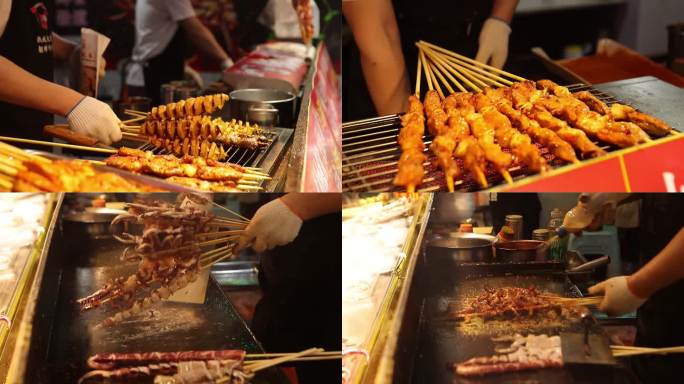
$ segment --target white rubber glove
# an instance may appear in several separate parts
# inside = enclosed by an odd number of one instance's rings
[[[201,76],[198,72],[188,65],[184,65],[184,74],[186,78],[190,78],[191,79],[197,84],[199,88],[204,88],[204,84],[203,80]]]
[[[76,132],[82,134],[95,138],[100,142],[107,145],[122,140],[122,135],[121,130],[119,125],[120,121],[116,115],[108,105],[90,96],[86,96],[74,106],[67,116],[68,123],[71,129]]]
[[[261,252],[272,249],[277,246],[281,246],[292,242],[297,236],[302,225],[303,220],[290,210],[279,198],[266,204],[259,208],[239,239],[238,249],[243,249],[251,244],[253,249],[257,252]]]
[[[224,71],[229,68],[233,66],[234,64],[233,60],[230,58],[226,58],[221,64],[221,70]]]
[[[494,18],[489,18],[484,22],[479,38],[479,49],[475,59],[480,62],[491,65],[497,68],[502,68],[507,59],[508,53],[509,36],[511,32],[510,26],[504,21]]]
[[[613,316],[626,314],[634,311],[640,307],[647,299],[639,297],[632,293],[628,285],[627,276],[619,276],[611,278],[593,286],[588,289],[589,294],[594,295],[599,295],[603,294],[604,298],[598,308],[601,311]]]

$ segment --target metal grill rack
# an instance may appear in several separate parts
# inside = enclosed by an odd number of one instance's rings
[[[403,191],[398,187],[394,186],[392,182],[398,170],[397,165],[401,152],[397,142],[398,134],[401,127],[400,114],[356,121],[343,124],[342,135],[343,160],[342,185],[345,192],[376,192]],[[428,160],[424,164],[426,172],[418,192],[429,192],[446,190],[443,173],[433,161],[434,157],[429,148],[433,138],[429,135],[425,135],[424,140]],[[588,91],[608,105],[618,102],[626,104],[608,93],[600,91],[586,84],[573,84],[566,87],[573,92]],[[464,173],[462,178],[454,181],[456,190],[464,192],[478,190],[479,186],[471,175]],[[490,186],[494,187],[506,183],[490,163],[484,171]],[[547,148],[536,144],[551,167],[558,167],[567,164],[556,158]],[[514,165],[509,171],[516,182],[531,175],[524,166]],[[603,143],[597,143],[608,153],[619,149],[619,148]],[[461,159],[456,159],[458,166],[463,169]]]
[[[278,136],[277,132],[265,131],[264,134],[268,140],[268,145],[264,147],[253,149],[240,148],[236,146],[227,147],[227,158],[223,161],[245,166],[254,167],[258,166],[273,146]],[[148,142],[139,147],[140,150],[149,151],[160,155],[173,154],[166,149],[157,147]]]

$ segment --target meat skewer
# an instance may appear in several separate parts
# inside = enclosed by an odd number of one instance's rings
[[[610,115],[616,121],[626,121],[636,124],[650,135],[657,137],[665,136],[671,132],[672,128],[665,122],[657,118],[637,111],[633,107],[618,103],[614,103],[609,107],[595,96],[586,90],[572,94],[574,97],[583,102],[592,110],[603,115]]]
[[[507,116],[517,129],[531,136],[537,142],[549,148],[555,156],[569,163],[580,163],[572,146],[553,131],[549,129],[543,128],[535,121],[529,118],[522,113],[514,109],[510,103],[504,99],[500,99],[496,104],[497,110]]]
[[[476,109],[483,117],[486,122],[494,128],[497,142],[505,148],[509,148],[517,161],[525,165],[534,172],[545,172],[549,169],[546,161],[541,155],[537,147],[532,144],[531,138],[526,134],[514,129],[508,117],[500,112],[496,108],[488,97],[482,93],[478,93],[473,96],[472,101]]]
[[[432,90],[427,92],[424,102],[426,114],[428,118],[428,128],[431,134],[435,136],[430,147],[437,158],[438,162],[444,173],[449,192],[454,192],[454,178],[460,175],[460,171],[453,157],[457,144],[458,132],[447,124],[448,116],[442,108],[441,102],[439,96],[436,91]]]
[[[209,116],[191,116],[185,118],[169,120],[152,120],[144,122],[139,128],[140,134],[151,137],[152,140],[157,139],[185,140],[186,138],[193,139],[203,139],[212,141],[231,146],[236,146],[241,148],[254,149],[260,148],[268,145],[268,139],[262,134],[262,130],[257,126],[235,120],[228,122],[218,118],[212,120]]]
[[[508,171],[513,159],[511,155],[503,151],[499,145],[495,142],[495,134],[494,130],[484,119],[482,115],[476,112],[474,107],[471,102],[472,95],[468,93],[454,93],[446,98],[444,102],[448,109],[451,108],[458,110],[469,124],[472,135],[477,139],[478,146],[483,150],[486,159],[491,162],[508,183],[512,183],[512,179]]]
[[[212,234],[217,227],[234,226],[244,226],[246,222],[236,219],[234,224],[227,219],[219,219],[203,210],[189,205],[181,206],[160,202],[156,202],[151,205],[137,204],[128,204],[128,213],[117,216],[112,222],[112,226],[122,223],[142,224],[144,230],[138,235],[126,233],[114,234],[115,239],[129,246],[122,253],[122,261],[138,261],[138,268],[136,273],[127,277],[119,277],[110,281],[94,293],[76,301],[82,311],[98,307],[108,302],[121,301],[127,304],[123,310],[105,319],[98,326],[111,326],[167,298],[175,292],[185,287],[197,278],[199,270],[207,267],[223,258],[231,256],[240,230],[221,232],[215,239],[199,242],[198,238]],[[219,248],[203,253],[201,247],[208,245],[222,245]],[[144,292],[154,287],[149,293]]]
[[[480,376],[508,372],[514,372],[526,370],[563,367],[563,359],[560,336],[534,335],[523,336],[516,333],[508,349],[497,349],[498,355],[475,357],[463,362],[452,365],[457,375],[464,376]]]
[[[615,121],[611,115],[602,115],[593,111],[584,103],[573,96],[567,88],[558,85],[549,80],[541,80],[535,85],[540,89],[546,91],[552,91],[554,96],[545,96],[539,102],[546,107],[552,113],[565,120],[574,124],[588,133],[592,133],[601,139],[601,135],[607,136],[605,141],[623,147],[633,146],[639,143],[650,141],[650,137],[637,125],[629,122],[625,122]]]
[[[470,171],[480,185],[484,188],[488,188],[488,183],[484,173],[486,165],[486,160],[484,152],[478,143],[476,138],[471,135],[471,131],[468,123],[458,110],[452,105],[445,100],[444,105],[447,112],[448,118],[447,122],[450,130],[453,131],[455,136],[458,141],[458,144],[454,152],[455,156],[463,160],[464,167]]]
[[[407,187],[406,188],[409,193],[413,193],[416,187],[422,183],[424,172],[424,168],[423,164],[427,159],[424,150],[425,146],[423,140],[425,121],[423,113],[423,105],[417,97],[413,95],[409,97],[409,108],[407,113],[401,117],[402,125],[398,139],[400,147],[402,151],[398,164],[398,172],[393,181],[395,185]]]

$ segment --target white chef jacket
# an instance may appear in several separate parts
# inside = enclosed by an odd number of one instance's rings
[[[180,21],[193,17],[195,13],[190,0],[137,0],[136,7],[135,27],[136,31],[135,44],[132,55],[133,63],[129,66],[126,83],[132,86],[144,86],[144,77],[143,64],[150,59],[160,55],[168,45],[177,31]]]
[[[298,16],[292,4],[292,0],[269,0],[264,9],[257,19],[258,22],[270,28],[274,31],[276,37],[283,39],[292,39],[301,38],[301,34]],[[312,13],[314,28],[314,37],[320,33],[320,11],[314,0],[310,0],[312,7]]]

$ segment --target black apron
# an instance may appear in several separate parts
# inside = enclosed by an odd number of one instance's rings
[[[654,294],[637,312],[637,328],[636,345],[648,347],[668,347],[684,345],[684,328],[681,323],[684,318],[684,279]],[[661,251],[684,225],[684,197],[680,194],[645,194],[642,202],[641,217],[641,248],[642,264],[646,263]],[[680,354],[636,357],[631,359],[633,369],[643,383],[654,383],[665,384],[682,382],[680,369],[684,364],[684,355]]]
[[[13,0],[11,11],[4,33],[0,39],[0,54],[20,67],[36,76],[49,81],[53,81],[53,77],[52,16],[54,10],[53,1],[47,0],[39,2],[35,0]],[[53,115],[51,114],[2,102],[0,102],[0,116],[4,117],[0,129],[1,135],[41,140],[47,139],[42,133],[43,125],[53,124]]]
[[[314,347],[320,347],[329,350],[339,350],[341,343],[341,252],[341,213],[338,212],[307,221],[303,225],[295,241],[285,246],[276,248],[262,257],[259,278],[263,296],[256,308],[251,329],[267,351],[277,352],[298,351]],[[295,365],[300,384],[340,382],[341,361],[329,361],[327,362],[312,362]]]
[[[400,32],[403,52],[409,75],[410,82],[413,86],[416,76],[418,52],[415,42],[422,40],[445,48],[469,57],[474,58],[477,52],[479,36],[484,21],[490,16],[493,5],[493,0],[462,0],[454,1],[426,0],[393,0],[394,6]]]
[[[186,55],[186,42],[185,33],[180,24],[172,39],[162,53],[150,59],[144,66],[144,79],[146,95],[152,99],[152,105],[161,105],[161,86],[172,81],[183,80],[184,76],[184,62]]]

